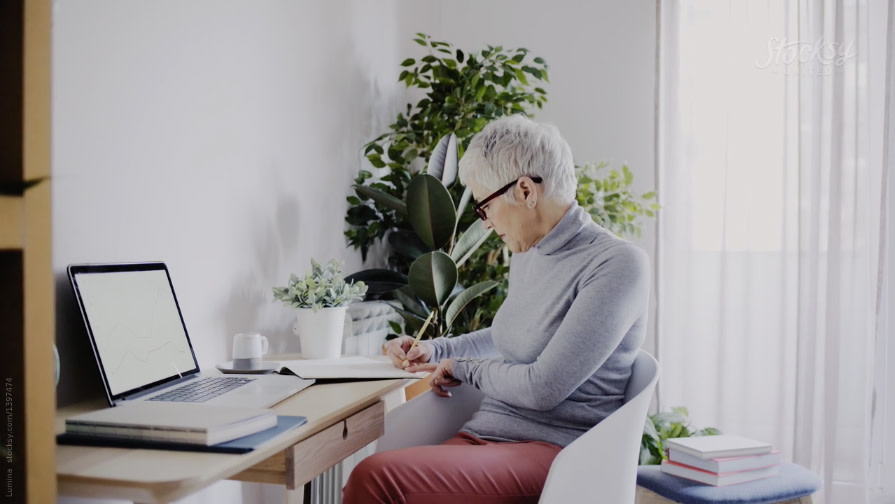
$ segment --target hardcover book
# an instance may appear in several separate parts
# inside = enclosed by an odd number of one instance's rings
[[[65,420],[65,433],[83,436],[109,437],[150,441],[164,441],[211,446],[252,434],[277,426],[277,417],[273,410],[216,406],[202,404],[186,403],[139,401],[71,417]]]
[[[673,449],[668,449],[667,454],[670,461],[708,471],[718,473],[755,469],[766,467],[779,464],[781,460],[781,456],[779,451],[773,451],[766,454],[704,459]]]
[[[689,454],[701,459],[707,459],[764,454],[770,453],[774,448],[771,444],[743,437],[732,435],[711,435],[680,438],[672,438],[665,440],[664,447],[669,450],[676,450],[680,452]]]

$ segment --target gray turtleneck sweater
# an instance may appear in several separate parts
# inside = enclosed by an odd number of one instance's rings
[[[456,378],[483,391],[485,396],[480,409],[462,430],[484,439],[507,441],[535,440],[565,446],[620,407],[633,362],[645,334],[650,286],[650,267],[646,253],[594,223],[588,213],[574,203],[559,223],[530,250],[512,255],[510,267],[508,296],[498,311],[490,328],[453,338],[432,340],[435,351],[430,362],[448,358],[456,359],[451,370]]]

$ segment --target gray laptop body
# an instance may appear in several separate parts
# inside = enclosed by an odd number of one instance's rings
[[[181,313],[166,264],[160,262],[142,263],[88,264],[70,264],[67,270],[100,373],[108,402],[113,406],[129,401],[151,400],[158,395],[207,376],[219,376],[218,372],[202,374]],[[206,401],[201,404],[262,408],[275,404],[314,383],[291,375],[269,374],[265,375],[228,375],[252,380],[247,383]]]

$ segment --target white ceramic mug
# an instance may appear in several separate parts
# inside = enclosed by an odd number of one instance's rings
[[[269,344],[268,339],[259,333],[255,332],[235,334],[233,341],[233,369],[259,369],[262,364],[262,356],[268,352]]]

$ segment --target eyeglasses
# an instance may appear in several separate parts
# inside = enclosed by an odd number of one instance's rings
[[[491,201],[504,193],[515,185],[519,180],[518,178],[512,182],[502,187],[481,201],[474,204],[473,209],[478,217],[483,221],[487,220],[487,216],[483,207]],[[539,185],[543,180],[540,176],[535,176],[530,179]]]

